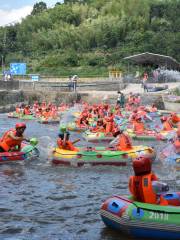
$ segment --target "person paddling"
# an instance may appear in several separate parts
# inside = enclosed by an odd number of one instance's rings
[[[66,131],[66,128],[65,127],[61,127],[60,130],[60,132],[58,136],[57,143],[58,147],[61,149],[73,151],[78,151],[80,150],[73,145],[81,140],[79,139],[78,139],[72,142],[68,139],[70,139],[70,133]]]
[[[29,139],[26,139],[23,134],[26,128],[26,124],[22,122],[18,123],[16,123],[15,128],[16,129],[11,129],[5,132],[0,141],[0,152],[5,152],[18,150],[18,151],[20,150],[22,141],[24,141],[24,140],[29,142]]]

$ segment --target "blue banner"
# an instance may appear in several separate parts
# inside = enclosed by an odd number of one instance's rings
[[[11,74],[16,75],[26,75],[26,63],[10,63],[10,70]]]

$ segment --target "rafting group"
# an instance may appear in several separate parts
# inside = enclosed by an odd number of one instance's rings
[[[41,103],[39,103],[36,100],[32,106],[23,104],[16,106],[16,108],[15,112],[12,112],[8,114],[8,117],[11,118],[18,118],[24,120],[36,120],[40,123],[46,124],[51,123],[59,123],[59,119],[60,115],[69,109],[69,106],[66,104],[61,104],[58,106],[52,103],[46,103],[45,101]]]
[[[130,94],[126,104],[118,100],[115,106],[108,104],[89,104],[85,102],[81,104],[81,110],[77,112],[71,112],[74,118],[73,122],[60,123],[59,130],[56,141],[56,146],[52,151],[52,163],[62,165],[77,166],[90,165],[94,166],[99,165],[126,166],[131,165],[135,174],[129,177],[129,191],[131,195],[129,197],[119,196],[113,196],[109,198],[102,204],[100,213],[103,221],[108,226],[115,229],[126,231],[136,237],[149,237],[161,239],[180,239],[180,192],[169,193],[169,186],[165,183],[160,181],[154,172],[152,172],[152,165],[156,157],[156,153],[155,149],[149,146],[139,145],[134,145],[132,139],[143,140],[166,141],[173,149],[168,156],[167,151],[162,151],[161,156],[161,160],[175,165],[179,163],[180,155],[180,116],[176,113],[171,113],[159,111],[155,105],[149,106],[145,106],[141,104],[141,100],[139,95]],[[0,162],[5,163],[9,161],[26,160],[35,150],[36,158],[39,154],[37,147],[38,142],[36,138],[28,139],[24,134],[26,127],[26,123],[17,122],[14,129],[10,129],[4,133],[0,140]],[[52,104],[47,105],[43,102],[40,106],[36,101],[32,107],[27,106],[21,107],[17,106],[16,113],[20,116],[23,111],[23,115],[32,115],[37,118],[42,117],[47,118],[58,113],[58,108]],[[80,133],[80,138],[72,141],[71,136],[73,131]],[[61,105],[61,112],[67,110],[69,106]],[[83,139],[84,143],[82,147],[75,145]]]

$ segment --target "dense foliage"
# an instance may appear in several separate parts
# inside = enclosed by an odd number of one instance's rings
[[[0,53],[4,58],[6,65],[13,61],[26,61],[29,67],[29,71],[58,75],[69,75],[74,73],[86,76],[93,75],[102,75],[107,74],[107,68],[113,66],[124,67],[122,59],[126,56],[147,51],[161,54],[170,55],[180,61],[180,0],[64,0],[64,3],[57,2],[54,8],[48,9],[45,3],[41,2],[35,4],[32,13],[28,16],[19,24],[0,28]]]

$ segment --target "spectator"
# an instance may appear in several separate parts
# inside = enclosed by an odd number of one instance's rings
[[[146,83],[143,83],[144,92],[148,92],[148,87]]]
[[[116,92],[118,93],[117,100],[117,105],[121,106],[120,105],[121,95],[121,92],[120,91]]]
[[[69,79],[69,84],[68,82],[69,91],[71,91],[71,89],[73,86],[72,80],[72,76],[70,74]]]
[[[118,94],[117,101],[117,105],[118,105],[122,108],[124,108],[125,102],[125,97],[123,93],[119,91],[117,92]]]
[[[75,75],[72,77],[73,87],[74,92],[76,92],[77,84],[78,77],[79,76]]]

